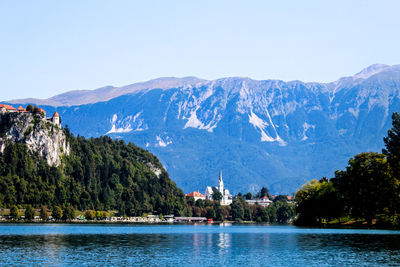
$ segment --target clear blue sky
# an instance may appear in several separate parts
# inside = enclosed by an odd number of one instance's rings
[[[32,1],[0,0],[0,100],[31,97],[46,98],[70,90],[93,89],[107,85],[119,86],[165,76],[195,76],[207,79],[212,79],[230,76],[245,76],[257,79],[274,79],[328,82],[343,76],[349,76],[374,63],[400,64],[400,1],[379,0],[285,1],[230,1],[190,1],[105,1],[72,0],[64,1]]]

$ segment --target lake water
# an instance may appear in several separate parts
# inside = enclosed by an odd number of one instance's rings
[[[2,265],[77,265],[105,265],[172,266],[326,266],[400,266],[400,231],[339,229],[314,229],[290,226],[194,225],[72,225],[51,224],[47,225],[22,224],[18,225],[8,224],[0,224],[0,260]]]

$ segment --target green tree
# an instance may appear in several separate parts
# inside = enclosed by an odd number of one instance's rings
[[[250,200],[253,199],[253,196],[251,192],[249,192],[245,194],[244,197],[246,200]]]
[[[396,179],[395,191],[399,192],[400,182],[400,114],[395,111],[392,115],[392,128],[388,130],[387,137],[384,138],[385,147],[382,151],[386,156],[392,172],[392,176]],[[397,193],[392,200],[392,214],[394,218],[396,214],[400,214],[400,194]]]
[[[215,207],[207,207],[206,210],[206,216],[208,219],[212,218],[210,219],[215,219],[216,217],[216,212],[214,208]]]
[[[96,216],[96,212],[93,210],[88,210],[85,212],[85,216],[86,220],[94,220]]]
[[[67,206],[64,210],[62,218],[64,220],[71,220],[75,219],[76,215],[75,217],[75,209],[71,206]]]
[[[31,112],[33,111],[33,107],[31,104],[27,105],[26,110],[26,111]]]
[[[266,208],[261,208],[260,217],[261,221],[264,222],[270,222],[270,220],[268,212]]]
[[[313,181],[309,182],[302,186],[302,188],[297,191],[295,195],[295,201],[296,205],[295,209],[297,214],[297,219],[296,223],[302,225],[310,225],[321,224],[323,221],[323,217],[322,210],[324,207],[320,200],[321,193],[320,192],[326,181],[311,180]]]
[[[217,206],[218,212],[219,217],[218,220],[223,221],[227,219],[229,217],[230,213],[230,207],[228,206],[222,206],[222,205],[218,207]]]
[[[294,214],[294,209],[293,204],[289,203],[286,201],[279,201],[275,203],[272,205],[276,205],[277,222],[282,223],[287,223],[293,218]]]
[[[387,137],[384,138],[385,148],[383,149],[383,153],[387,156],[389,163],[397,179],[400,179],[400,114],[396,112],[395,111],[392,115],[392,128],[388,130]]]
[[[58,206],[56,206],[53,208],[52,215],[52,216],[56,221],[61,220],[62,216],[63,218],[63,213],[62,209]]]
[[[108,216],[109,218],[110,214],[108,212],[104,211],[102,211],[101,214],[102,221],[103,220],[107,219]]]
[[[13,205],[10,209],[10,216],[13,220],[17,220],[19,217],[19,211],[17,206]]]
[[[237,196],[233,198],[231,205],[231,209],[232,219],[235,220],[243,220],[244,218],[244,209],[242,201],[242,199],[244,203],[243,197],[241,197]]]
[[[35,211],[31,205],[27,205],[26,209],[25,210],[25,220],[26,220],[30,221],[34,219],[35,213]]]
[[[33,105],[32,113],[36,114],[39,113],[39,108],[35,105],[34,107]]]
[[[215,201],[221,201],[223,196],[222,197],[222,193],[220,192],[215,188],[213,188],[212,200],[213,199]]]
[[[262,189],[258,192],[257,197],[257,198],[261,198],[266,197],[271,198],[271,195],[268,188],[264,187],[262,187]]]
[[[41,220],[45,222],[48,220],[49,214],[48,215],[47,207],[46,206],[42,206],[41,210],[40,211],[40,218],[43,219]]]
[[[282,201],[287,202],[288,200],[287,195],[280,195],[276,196],[273,200],[274,203]]]
[[[195,205],[196,207],[203,208],[205,207],[205,201],[202,199],[198,199],[197,201],[196,199]]]
[[[109,215],[109,213],[105,211],[96,211],[96,218],[99,220],[105,220]]]
[[[244,210],[244,220],[248,221],[252,221],[253,220],[252,211],[250,207],[246,207]]]
[[[370,152],[372,153],[362,153],[357,155],[349,161],[349,165],[346,167],[346,171],[336,173],[336,179],[340,190],[344,197],[345,204],[348,211],[352,216],[364,219],[370,224],[377,214],[382,214],[386,210],[390,210],[393,206],[393,202],[396,198],[397,192],[397,181],[392,177],[390,168],[384,155]]]
[[[277,211],[276,206],[272,204],[273,205],[270,205],[265,209],[268,215],[268,219],[270,223],[276,223],[277,221]]]
[[[102,216],[101,211],[96,211],[95,215],[96,213],[96,219],[98,220],[102,220]]]
[[[201,208],[200,208],[196,206],[195,206],[193,207],[192,208],[192,216],[196,217],[200,217],[202,216],[201,211],[202,211]]]
[[[195,201],[194,197],[187,196],[186,199],[186,203],[190,205],[190,206],[194,206],[195,202]]]

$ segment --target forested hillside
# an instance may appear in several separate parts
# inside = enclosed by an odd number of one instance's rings
[[[43,205],[51,207],[58,206],[72,206],[80,210],[94,209],[99,210],[118,210],[121,214],[132,215],[140,215],[145,212],[153,212],[165,214],[179,213],[183,206],[183,192],[172,182],[164,168],[155,156],[131,143],[127,144],[123,141],[119,141],[106,137],[86,139],[82,137],[76,137],[66,128],[64,133],[70,146],[69,156],[63,155],[61,166],[49,166],[45,160],[29,149],[24,142],[7,142],[4,152],[0,156],[0,207],[8,207],[15,205],[32,204],[35,208]]]

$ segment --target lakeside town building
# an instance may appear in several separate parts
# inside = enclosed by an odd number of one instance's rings
[[[214,200],[213,199],[213,195],[215,189],[216,190],[220,192],[222,196],[221,203],[221,205],[230,205],[232,202],[232,196],[229,191],[229,190],[224,188],[224,185],[222,175],[222,170],[220,170],[219,176],[218,187],[207,186],[206,189],[205,193],[206,199]]]

